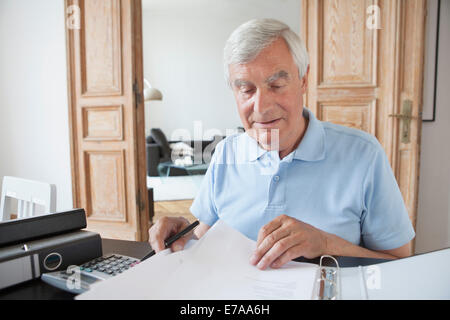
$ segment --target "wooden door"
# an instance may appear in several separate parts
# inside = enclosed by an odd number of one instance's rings
[[[376,136],[386,152],[396,177],[412,222],[415,228],[417,206],[418,190],[422,95],[424,43],[426,4],[424,0],[303,0],[302,9],[302,36],[307,46],[310,57],[309,87],[306,96],[306,104],[316,115],[319,119],[336,123],[366,131]],[[412,116],[417,117],[410,121],[409,140],[403,136],[408,128],[406,124],[402,124],[401,117],[391,116],[402,112],[403,107],[408,105],[412,107]]]
[[[74,207],[85,208],[88,222],[88,230],[97,232],[106,238],[144,241],[148,238],[149,219],[146,183],[145,156],[144,109],[142,92],[143,85],[141,23],[141,0],[66,0],[66,13],[77,16],[68,16],[72,23],[66,25],[69,93],[69,110],[71,146],[73,197]]]

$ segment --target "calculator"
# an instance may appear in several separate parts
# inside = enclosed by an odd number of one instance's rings
[[[57,271],[49,273],[45,273],[41,275],[41,279],[45,282],[60,289],[76,294],[80,294],[89,290],[91,285],[97,282],[105,280],[123,272],[136,265],[141,261],[139,259],[117,254],[110,254],[92,260],[79,266],[70,266],[65,270]]]

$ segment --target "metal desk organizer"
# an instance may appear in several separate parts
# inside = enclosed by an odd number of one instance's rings
[[[320,261],[314,285],[313,294],[313,300],[339,300],[341,296],[340,295],[341,290],[340,275],[340,269],[338,261],[333,257],[328,255],[324,255],[320,257]],[[322,262],[324,258],[332,259],[336,266],[334,267],[324,266]]]

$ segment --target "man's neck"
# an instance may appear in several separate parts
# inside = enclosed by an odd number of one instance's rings
[[[293,145],[292,146],[280,151],[279,154],[280,161],[283,158],[288,155],[298,147],[302,140],[307,129],[309,123],[309,119],[305,117],[302,117],[303,121],[303,127],[300,133],[300,134]]]

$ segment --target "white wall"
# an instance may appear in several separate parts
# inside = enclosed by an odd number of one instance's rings
[[[71,182],[66,65],[64,0],[0,0],[0,159],[0,180],[6,175],[16,176],[55,184],[57,188],[57,211],[72,208],[72,193]]]
[[[236,129],[241,123],[233,96],[224,79],[222,60],[224,44],[233,30],[241,24],[253,18],[275,18],[287,23],[295,32],[300,33],[301,0],[143,0],[144,75],[153,86],[161,90],[164,96],[163,101],[151,101],[146,103],[147,119],[146,124],[147,128],[160,127],[170,139],[172,132],[178,128],[185,128],[193,134],[194,130],[193,121],[202,121],[204,131],[215,127],[225,136],[225,129]]]
[[[416,252],[420,253],[447,247],[450,247],[450,64],[447,60],[450,55],[450,1],[442,0],[441,5],[439,44],[439,56],[436,103],[436,122],[423,122],[422,132],[419,192],[419,200],[417,220]]]

